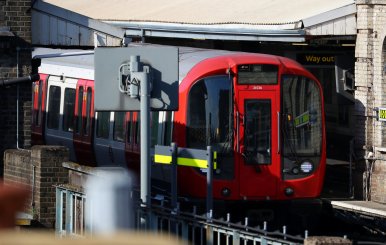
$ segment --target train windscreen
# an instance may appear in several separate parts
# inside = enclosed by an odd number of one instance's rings
[[[315,81],[301,76],[290,76],[283,76],[282,83],[282,120],[283,124],[281,128],[282,132],[283,150],[283,157],[284,169],[295,169],[294,174],[306,175],[311,173],[318,166],[321,157],[322,141],[322,126],[321,95],[318,87]],[[301,164],[306,161],[307,165],[310,170],[305,169],[301,169]],[[297,169],[293,166],[299,166],[299,174]],[[286,176],[291,178],[296,176]]]
[[[187,146],[191,148],[200,149],[206,149],[207,146],[211,145],[214,151],[217,151],[218,163],[217,178],[233,178],[232,132],[231,128],[232,122],[232,84],[232,79],[227,75],[225,76],[216,76],[210,77],[197,81],[192,87],[189,93],[187,131]]]

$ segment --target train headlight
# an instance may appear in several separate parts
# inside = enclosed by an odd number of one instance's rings
[[[230,189],[225,187],[225,188],[222,189],[221,194],[225,197],[229,197],[231,194],[231,190]]]
[[[300,164],[300,169],[302,173],[309,173],[313,171],[313,164],[309,161],[305,161]]]
[[[294,167],[292,170],[292,173],[296,175],[299,174],[299,170],[300,171],[298,167]]]
[[[292,196],[294,194],[294,190],[292,188],[288,187],[286,188],[285,188],[284,192],[286,196]]]

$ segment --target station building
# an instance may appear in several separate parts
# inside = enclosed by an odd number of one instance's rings
[[[119,0],[111,1],[99,1],[85,0],[81,1],[40,0],[32,2],[31,11],[32,28],[31,39],[32,46],[89,49],[99,46],[120,46],[137,41],[170,45],[192,46],[196,47],[266,53],[286,56],[296,60],[310,70],[322,83],[325,99],[328,157],[334,165],[353,161],[355,194],[360,198],[386,203],[386,195],[384,185],[386,179],[385,144],[384,122],[378,118],[386,104],[386,100],[383,95],[385,74],[386,0],[360,0],[312,1],[302,0],[294,2],[288,1],[257,1],[249,0],[238,3],[231,1],[215,0],[210,2],[202,0],[195,1],[161,2],[154,0],[144,2]],[[12,1],[2,1],[9,5]],[[2,25],[10,26],[9,22]]]

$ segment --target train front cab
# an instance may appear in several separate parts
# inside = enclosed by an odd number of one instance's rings
[[[214,171],[213,198],[235,200],[281,200],[299,198],[315,197],[319,195],[322,187],[325,168],[325,143],[323,101],[320,86],[314,77],[295,63],[286,59],[287,67],[276,58],[237,58],[231,65],[219,59],[209,59],[196,66],[180,85],[180,109],[175,115],[175,125],[186,125],[186,127],[175,128],[174,133],[180,136],[175,139],[180,146],[186,143],[186,147],[206,149],[206,145],[212,145],[218,156],[218,169]],[[183,195],[205,198],[206,182],[205,169],[181,168],[179,170],[179,186]],[[205,67],[206,73],[202,72]]]

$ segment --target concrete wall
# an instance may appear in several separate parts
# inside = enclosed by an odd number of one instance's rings
[[[25,211],[33,216],[33,218],[48,228],[55,228],[56,196],[56,185],[67,183],[69,174],[67,169],[62,167],[62,163],[68,161],[69,157],[69,153],[67,148],[60,146],[34,146],[29,150],[6,150],[4,154],[4,184],[11,185],[15,183],[26,184],[31,191],[31,198],[26,204]]]
[[[385,61],[386,13],[386,0],[357,0],[357,38],[355,54],[356,58],[355,72],[356,78],[356,112],[357,122],[356,143],[359,157],[364,157],[365,159],[359,167],[365,171],[364,178],[364,185],[366,194],[365,198],[378,202],[386,203],[386,190],[385,186],[386,174],[386,155],[386,123],[377,121],[374,117],[375,113],[373,110],[377,107],[386,107]]]

